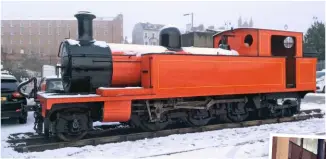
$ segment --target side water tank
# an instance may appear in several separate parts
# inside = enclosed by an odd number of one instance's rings
[[[174,51],[180,51],[182,49],[181,46],[181,33],[178,28],[170,26],[168,27],[166,27],[162,28],[159,34],[159,45],[165,47],[169,50]]]

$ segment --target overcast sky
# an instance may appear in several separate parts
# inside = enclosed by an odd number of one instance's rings
[[[235,26],[237,26],[237,21],[240,15],[243,20],[248,20],[252,17],[254,23],[254,27],[273,29],[284,29],[284,25],[287,24],[289,30],[305,32],[312,23],[314,15],[320,20],[325,21],[325,2],[321,1],[293,2],[244,2],[172,2],[112,2],[113,1],[101,2],[62,2],[64,1],[56,2],[55,1],[49,2],[11,2],[2,2],[2,19],[19,18],[67,18],[72,17],[77,11],[84,10],[90,11],[99,17],[113,17],[122,12],[124,19],[124,35],[130,39],[134,25],[139,22],[147,22],[161,24],[168,24],[176,26],[184,30],[187,23],[190,23],[190,17],[184,17],[183,13],[194,12],[194,26],[201,24],[205,26],[213,25],[216,27],[223,26],[226,21],[230,21]]]

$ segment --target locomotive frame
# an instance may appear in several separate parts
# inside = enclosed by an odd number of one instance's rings
[[[82,13],[76,15],[79,26],[79,44],[67,40],[63,42],[64,47],[76,47],[79,52],[83,52],[84,56],[73,57],[74,53],[64,52],[68,55],[61,58],[71,76],[62,75],[64,83],[68,82],[71,87],[67,87],[66,92],[52,94],[41,92],[34,96],[39,102],[35,112],[35,130],[39,133],[43,133],[47,136],[56,135],[62,140],[67,141],[82,139],[92,127],[92,123],[96,121],[107,122],[124,122],[134,127],[140,128],[146,131],[155,131],[167,128],[171,123],[180,122],[193,126],[202,126],[214,121],[240,122],[252,118],[263,118],[287,116],[291,116],[300,110],[301,99],[309,92],[315,92],[315,76],[316,58],[303,58],[302,53],[302,33],[261,29],[243,28],[231,30],[214,35],[214,47],[217,48],[219,44],[226,44],[239,52],[239,56],[231,56],[212,54],[206,56],[203,49],[203,54],[195,54],[184,52],[190,48],[182,48],[180,44],[171,44],[171,42],[180,42],[180,34],[174,29],[164,28],[161,33],[160,44],[170,51],[166,53],[148,53],[141,56],[114,54],[119,51],[110,49],[110,44],[104,46],[95,45],[96,41],[92,40],[92,27],[91,23],[87,26],[81,21],[91,21],[95,16],[89,13]],[[74,59],[82,58],[89,62],[101,60],[108,65],[101,64],[94,66],[88,66],[83,63],[78,68],[68,67],[70,62]],[[293,38],[292,48],[280,49],[280,36]],[[99,54],[87,56],[84,51],[97,50]],[[71,73],[74,69],[86,72],[78,73]],[[246,46],[242,45],[243,40],[251,44]],[[245,39],[251,34],[251,42]],[[105,50],[105,55],[98,50]],[[175,38],[171,41],[165,39]]]

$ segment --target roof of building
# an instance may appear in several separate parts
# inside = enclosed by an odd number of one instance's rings
[[[76,18],[72,16],[73,17],[27,17],[21,18],[23,17],[6,18],[2,18],[1,20],[6,21],[15,21],[19,20],[17,21],[32,20],[30,21],[36,20],[34,21],[41,20],[57,20],[55,21],[59,20],[64,21],[69,20],[69,21],[73,20],[77,20]],[[119,15],[115,17],[97,17],[93,20],[96,21],[111,21],[117,18]]]
[[[146,22],[148,23],[140,23],[140,24],[144,30],[153,30],[157,31],[161,29],[161,28],[165,26],[161,24],[153,24]]]

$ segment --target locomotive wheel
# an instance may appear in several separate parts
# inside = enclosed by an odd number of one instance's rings
[[[86,128],[86,130],[82,128],[83,126],[83,124],[87,123],[86,126],[88,126],[88,118],[87,114],[83,113],[70,112],[68,113],[60,114],[60,115],[56,122],[56,133],[58,138],[64,141],[74,141],[79,140],[86,136],[88,132]],[[64,130],[60,130],[57,128],[60,128]],[[74,116],[79,116],[77,117]]]
[[[87,131],[85,131],[78,134],[64,133],[59,133],[57,134],[58,138],[64,141],[74,141],[82,139],[87,133]]]
[[[299,98],[298,102],[290,100],[287,100],[283,102],[283,105],[289,104],[293,103],[291,104],[296,104],[296,106],[283,109],[280,109],[271,111],[271,116],[274,117],[288,117],[292,116],[297,113],[299,112],[300,108],[300,100]]]
[[[144,131],[157,131],[165,129],[169,124],[169,121],[167,116],[166,115],[162,115],[160,121],[152,122],[149,121],[149,117],[146,115],[142,116],[136,115],[132,115],[132,118],[134,125],[138,127]]]
[[[270,111],[269,110],[267,107],[262,108],[258,109],[258,118],[261,119],[265,119],[269,118]]]
[[[203,126],[208,124],[212,118],[211,117],[209,113],[209,111],[205,110],[193,110],[189,111],[187,119],[187,123],[191,126]]]
[[[249,113],[246,108],[246,104],[244,103],[231,103],[233,104],[229,104],[227,108],[228,112],[227,110],[227,115],[228,119],[229,119],[233,122],[240,122],[244,121],[249,118]]]

